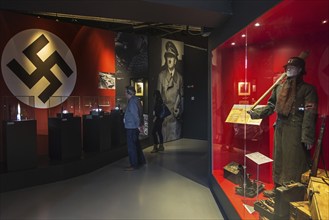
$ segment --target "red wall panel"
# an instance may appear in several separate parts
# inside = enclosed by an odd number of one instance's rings
[[[109,89],[98,89],[99,72],[115,73],[115,52],[114,45],[115,33],[110,31],[83,26],[76,24],[65,23],[43,18],[38,18],[34,16],[30,16],[6,11],[0,11],[0,54],[3,54],[4,49],[9,40],[19,32],[29,29],[41,29],[52,33],[60,38],[70,49],[74,57],[77,69],[77,78],[75,86],[70,96],[109,96],[113,97],[111,106],[115,107],[115,90]],[[47,122],[48,120],[48,109],[35,109],[35,117],[37,120],[37,131],[38,135],[48,135],[48,130]],[[1,69],[0,88],[1,96],[9,96],[13,95],[8,88],[3,78]],[[1,108],[0,120],[4,116]]]

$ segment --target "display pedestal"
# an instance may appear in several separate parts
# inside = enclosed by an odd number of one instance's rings
[[[111,127],[110,116],[108,115],[84,115],[83,118],[83,150],[86,152],[100,152],[110,150],[111,146]]]
[[[49,155],[50,159],[57,160],[61,160],[80,159],[82,150],[81,131],[81,117],[73,117],[71,118],[48,118],[48,127],[49,149]]]
[[[24,120],[20,121],[3,121],[3,136],[5,155],[5,159],[7,171],[11,171],[27,169],[34,168],[37,166],[36,139],[36,120]]]
[[[118,147],[122,146],[126,144],[126,132],[123,121],[124,116],[122,112],[118,110],[112,110],[110,114],[111,133],[112,141],[111,140],[112,146],[113,147]]]

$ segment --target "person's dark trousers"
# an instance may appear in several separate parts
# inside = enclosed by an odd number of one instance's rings
[[[153,128],[152,134],[153,136],[154,144],[163,144],[163,138],[162,129],[163,119],[157,118],[154,123]],[[158,138],[159,136],[159,140]]]
[[[145,164],[145,159],[139,140],[139,131],[136,127],[136,129],[127,129],[127,142],[128,154],[131,167],[132,165],[134,168],[138,168],[139,165]]]

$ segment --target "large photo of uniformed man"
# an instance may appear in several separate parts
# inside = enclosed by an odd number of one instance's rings
[[[183,105],[183,77],[182,64],[184,52],[184,46],[183,42],[175,41],[166,39],[162,39],[162,63],[161,70],[158,77],[157,88],[159,90],[163,100],[171,112],[171,115],[165,118],[163,124],[162,128],[164,141],[169,141],[179,139],[181,136],[182,123]]]

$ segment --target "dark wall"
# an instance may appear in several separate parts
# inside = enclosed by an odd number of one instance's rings
[[[219,28],[215,29],[212,33],[209,38],[208,46],[210,51],[215,48],[237,32],[243,28],[252,21],[283,0],[268,0],[264,1],[246,0],[232,0],[232,8],[233,14],[231,18],[223,25]]]
[[[207,74],[207,69],[208,55],[206,50],[197,49],[185,45],[185,52],[184,75],[184,104],[183,127],[183,138],[189,138],[205,140],[207,139],[207,102],[208,98],[207,87],[207,83],[208,79]]]

